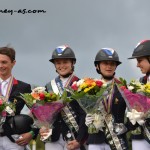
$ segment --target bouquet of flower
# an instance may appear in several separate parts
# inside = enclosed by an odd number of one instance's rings
[[[13,116],[15,113],[15,102],[13,103],[6,102],[5,98],[2,96],[0,96],[0,132],[2,132],[3,128],[2,130],[2,126],[5,121],[7,115],[9,115]]]
[[[104,117],[100,110],[100,102],[102,99],[102,97],[107,96],[108,92],[107,89],[107,85],[101,80],[90,78],[85,78],[78,81],[73,82],[73,83],[71,87],[71,94],[72,92],[71,98],[76,99],[79,104],[87,114],[92,114],[94,117],[94,121],[88,127],[88,132],[91,133],[97,133],[101,127],[102,128],[104,126],[103,121],[104,123]]]
[[[146,121],[144,121],[148,118],[150,118],[150,83],[144,84],[143,84],[138,81],[132,80],[128,85],[127,83],[124,79],[120,78],[123,84],[118,86],[121,88],[119,88],[121,93],[125,100],[129,110],[129,112],[127,112],[127,116],[132,124],[135,125],[137,123],[143,127],[145,133],[144,133],[146,137],[150,142],[150,134],[146,126]]]
[[[41,137],[41,140],[44,141],[49,138],[49,137],[52,133],[52,125],[57,115],[69,100],[67,97],[67,93],[65,90],[61,97],[53,92],[47,92],[45,91],[45,87],[38,87],[34,89],[33,89],[31,93],[29,93],[21,94],[21,98],[24,99],[24,100],[26,104],[29,108],[30,109],[32,114],[33,114],[34,124],[34,126],[45,129],[49,129],[47,136]]]
[[[137,114],[137,113],[143,116],[144,117],[143,119],[148,117],[150,112],[150,83],[144,84],[143,84],[138,81],[132,80],[128,85],[127,83],[124,79],[120,78],[121,82],[122,80],[123,85],[119,85],[121,93],[122,93],[123,97],[124,97],[128,107],[130,111],[135,112],[136,116]],[[137,121],[139,124],[145,123],[142,120],[139,121],[142,121],[143,122],[138,122],[139,120],[133,120],[131,121],[134,125]],[[140,115],[139,117],[141,117]]]
[[[45,91],[45,87],[38,87],[34,89],[33,89],[31,93],[30,93],[21,94],[21,97],[25,100],[26,104],[30,109],[32,114],[33,114],[35,121],[35,125],[39,127],[45,126],[46,127],[51,127],[52,124],[54,120],[56,115],[58,114],[65,105],[65,102],[68,100],[66,94],[65,94],[61,97],[53,92],[49,92],[51,93]],[[67,98],[65,98],[63,100],[63,96]]]

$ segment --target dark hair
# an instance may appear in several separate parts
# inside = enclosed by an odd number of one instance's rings
[[[6,55],[10,58],[12,62],[15,60],[15,50],[12,48],[5,46],[7,47],[0,47],[0,54],[5,55]]]

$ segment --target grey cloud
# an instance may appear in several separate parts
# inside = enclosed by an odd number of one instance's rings
[[[7,0],[4,1],[0,0],[0,10],[7,8],[8,9],[42,9],[47,12],[44,14],[14,14],[12,15],[0,13],[1,24],[0,25],[0,45],[2,46],[9,43],[17,50],[17,63],[13,71],[15,76],[20,79],[33,84],[43,85],[57,75],[54,66],[48,61],[54,48],[59,45],[64,44],[69,44],[76,53],[77,61],[75,73],[81,77],[86,76],[99,77],[95,70],[93,62],[96,54],[99,49],[103,47],[111,47],[117,50],[118,53],[123,64],[117,68],[117,76],[121,76],[126,78],[129,80],[134,77],[136,78],[142,75],[136,67],[136,62],[127,60],[131,55],[135,45],[142,39],[149,38],[150,32],[149,28],[150,24],[149,18],[150,10],[149,8],[150,4],[150,0],[117,0],[113,1],[109,0],[93,0],[95,1],[87,0],[43,0],[29,0],[23,1],[15,0],[11,1]],[[134,71],[132,71],[134,67]]]

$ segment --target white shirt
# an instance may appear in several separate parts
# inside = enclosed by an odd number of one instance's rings
[[[69,77],[67,78],[60,78],[62,82],[63,87],[65,87],[66,84],[68,79],[69,79]]]
[[[11,77],[10,77],[6,80],[4,80],[0,79],[1,87],[1,93],[3,96],[7,96],[6,95],[8,84],[9,82]]]
[[[105,81],[102,77],[101,79],[104,84],[109,84],[113,82],[113,80],[107,81]]]

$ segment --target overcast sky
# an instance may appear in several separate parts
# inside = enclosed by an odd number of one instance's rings
[[[93,63],[97,52],[104,47],[110,47],[116,50],[120,56],[120,60],[123,63],[117,69],[116,76],[125,78],[128,80],[142,76],[141,72],[136,66],[136,60],[127,60],[127,58],[131,56],[134,48],[138,42],[144,39],[150,39],[150,0],[31,0],[27,0],[23,1],[19,0],[0,0],[0,46],[5,46],[8,44],[16,50],[16,65],[13,70],[13,73],[16,78],[35,85],[43,86],[57,75],[54,66],[49,61],[53,50],[58,46],[64,44],[68,44],[74,51],[76,55],[77,61],[75,68],[75,74],[81,78],[86,76],[99,78],[99,75],[97,74]],[[44,10],[46,13],[28,13],[24,14],[15,12],[13,11],[23,10],[23,9],[30,10]],[[10,9],[14,13],[8,13]],[[7,13],[3,13],[7,10]]]

